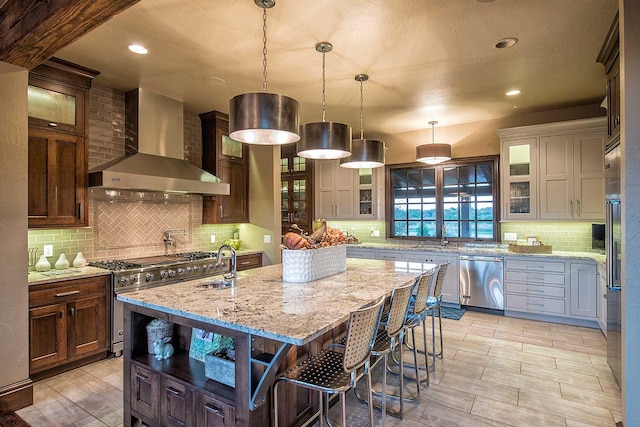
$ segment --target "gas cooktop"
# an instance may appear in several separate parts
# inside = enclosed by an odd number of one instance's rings
[[[166,265],[183,263],[191,261],[204,260],[216,260],[216,252],[212,252],[196,251],[176,254],[134,258],[119,260],[92,261],[87,265],[107,269],[114,271],[119,271]]]

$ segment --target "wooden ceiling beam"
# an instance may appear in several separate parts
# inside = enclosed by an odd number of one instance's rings
[[[61,49],[110,19],[117,14],[141,0],[10,0],[6,1],[0,0],[0,61],[31,69],[42,63]]]

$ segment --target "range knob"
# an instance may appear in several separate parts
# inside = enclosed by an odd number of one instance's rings
[[[181,268],[178,268],[177,273],[180,277],[181,276],[185,273],[185,269]]]
[[[154,276],[154,274],[152,273],[146,273],[145,279],[147,283],[148,282],[152,280],[153,280]]]
[[[127,278],[123,276],[119,279],[119,283],[122,285],[125,285],[127,282]]]
[[[137,282],[138,280],[138,276],[136,275],[132,275],[130,278],[130,283],[133,284]]]
[[[205,264],[202,266],[204,272],[208,271],[209,267],[209,265]]]
[[[170,277],[174,277],[176,275],[176,271],[174,270],[170,270],[172,269],[168,270],[168,276]]]
[[[167,272],[166,270],[162,270],[160,273],[160,277],[163,279],[167,277]]]
[[[193,269],[193,271],[197,273],[200,269],[200,267],[198,266],[194,266]]]
[[[186,272],[189,273],[190,273],[194,270],[193,269],[191,266],[187,266],[186,268]]]

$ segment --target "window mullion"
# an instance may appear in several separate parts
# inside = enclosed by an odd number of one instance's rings
[[[443,166],[435,166],[436,186],[436,238],[442,238],[441,230],[444,223],[444,211],[443,188]]]

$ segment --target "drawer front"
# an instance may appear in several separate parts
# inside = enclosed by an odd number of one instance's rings
[[[160,405],[160,379],[159,375],[133,362],[131,368],[131,394],[130,399],[131,409],[136,412],[155,423],[159,423]]]
[[[562,315],[566,315],[565,300],[561,299],[553,299],[533,297],[523,295],[507,294],[506,297],[505,308],[514,310],[555,314]]]
[[[236,264],[237,271],[240,271],[255,268],[262,267],[262,255],[260,252],[259,254],[255,254],[241,255],[237,257],[237,266]]]
[[[376,259],[376,253],[374,250],[358,249],[352,248],[348,246],[347,249],[347,257],[349,258],[372,259]]]
[[[168,378],[162,378],[162,389],[161,393],[162,399],[161,405],[162,421],[162,425],[167,427],[174,426],[179,427],[192,425],[195,423],[194,410],[193,390],[179,383]]]
[[[377,251],[376,254],[376,259],[381,260],[388,260],[399,261],[403,260],[403,253],[400,251],[393,251],[389,250],[387,251]]]
[[[530,259],[523,260],[507,259],[505,262],[505,268],[508,270],[524,270],[538,272],[546,272],[565,273],[565,263],[563,262],[546,261]]]
[[[521,282],[529,284],[550,285],[560,285],[564,286],[566,283],[566,276],[563,274],[557,274],[536,272],[520,271],[507,270],[505,273],[505,281],[517,282]]]
[[[34,307],[52,303],[74,301],[88,296],[108,294],[110,276],[100,276],[84,279],[79,279],[53,283],[40,285],[33,285],[29,287],[29,306]]]
[[[519,293],[526,294],[532,296],[539,296],[561,298],[565,298],[565,288],[560,286],[543,286],[531,284],[521,283],[505,282],[505,292],[514,293]]]

